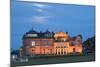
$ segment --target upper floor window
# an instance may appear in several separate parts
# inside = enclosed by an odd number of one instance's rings
[[[67,46],[64,46],[64,48],[67,48]]]
[[[46,37],[52,37],[52,34],[45,34]]]
[[[39,35],[35,34],[29,34],[26,36],[31,37],[37,37]]]
[[[35,41],[32,41],[31,46],[35,46]]]

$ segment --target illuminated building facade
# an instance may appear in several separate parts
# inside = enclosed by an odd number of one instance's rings
[[[83,51],[82,46],[82,37],[83,36],[79,35],[75,37],[70,37],[66,31],[66,33],[64,32],[56,32],[58,33],[49,32],[48,30],[45,32],[37,32],[34,30],[30,30],[30,31],[25,33],[23,37],[23,48],[21,48],[20,54],[24,56],[26,55],[30,56],[39,55],[64,55],[73,54],[75,53],[82,54],[82,49]]]
[[[32,29],[33,30],[29,30],[31,31],[25,33],[23,37],[23,53],[24,55],[28,55],[41,54],[47,54],[51,53],[51,52],[53,48],[52,46],[54,41],[53,37],[54,33],[53,32],[49,32],[48,30],[44,32],[36,32],[36,31]]]

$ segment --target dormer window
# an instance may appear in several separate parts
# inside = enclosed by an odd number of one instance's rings
[[[39,35],[35,34],[27,34],[28,37],[37,37]]]
[[[52,37],[52,34],[45,34],[45,37]]]

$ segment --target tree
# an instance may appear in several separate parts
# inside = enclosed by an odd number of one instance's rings
[[[94,53],[95,51],[95,36],[90,38],[89,38],[85,41],[83,42],[83,46],[84,50],[82,50],[86,53]]]

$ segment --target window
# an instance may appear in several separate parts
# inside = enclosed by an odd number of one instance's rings
[[[75,48],[73,48],[73,52],[75,52]]]
[[[57,53],[57,48],[56,50],[56,55]]]
[[[52,35],[50,34],[45,34],[46,37],[52,37]]]
[[[33,49],[32,51],[34,51]]]
[[[64,46],[64,48],[67,48],[67,46]]]
[[[60,48],[60,46],[57,47]]]
[[[64,40],[65,41],[66,41],[65,37]]]
[[[29,34],[26,36],[31,37],[37,37],[39,35],[35,34]]]
[[[31,46],[35,46],[35,42],[33,40]]]
[[[63,46],[60,47],[63,48]]]
[[[56,46],[56,48],[60,48],[60,46]]]
[[[57,50],[56,53],[57,55]]]
[[[64,51],[64,54],[66,54],[66,51]]]
[[[60,55],[60,52],[57,53]]]

